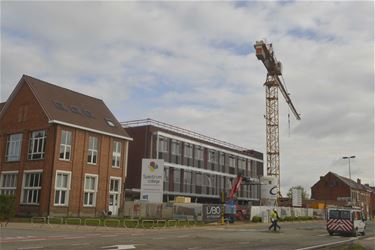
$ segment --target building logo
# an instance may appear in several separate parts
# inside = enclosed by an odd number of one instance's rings
[[[156,162],[152,161],[151,161],[148,167],[151,173],[152,172],[154,172],[157,168],[158,170],[158,166]]]
[[[278,186],[273,186],[270,190],[270,192],[269,190],[270,195],[277,195],[278,193]]]

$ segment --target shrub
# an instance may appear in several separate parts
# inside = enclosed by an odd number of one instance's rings
[[[16,201],[15,196],[0,195],[0,221],[6,221],[8,222],[10,218],[14,217],[15,213]]]
[[[259,223],[257,222],[262,222],[262,218],[259,216],[253,216],[252,218],[252,222]]]

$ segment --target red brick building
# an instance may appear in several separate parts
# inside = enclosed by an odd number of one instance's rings
[[[15,195],[17,203],[15,212],[19,215],[41,215],[94,216],[110,211],[115,215],[121,214],[124,202],[123,195],[124,182],[126,175],[128,144],[131,139],[102,100],[85,95],[24,75],[6,102],[0,105],[0,194]]]
[[[371,201],[372,194],[374,195],[373,191],[367,184],[365,185],[362,184],[360,179],[357,179],[357,182],[345,177],[343,177],[335,173],[329,172],[324,176],[321,176],[319,181],[314,184],[311,188],[311,199],[315,200],[319,200],[329,204],[346,205],[350,205],[360,207],[363,209],[367,216],[374,216],[373,211],[374,207]]]

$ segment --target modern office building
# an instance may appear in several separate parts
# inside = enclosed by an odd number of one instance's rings
[[[164,159],[164,172],[163,201],[171,201],[177,196],[191,197],[192,202],[209,203],[219,203],[221,191],[229,193],[233,182],[239,172],[243,172],[245,176],[251,177],[254,184],[241,187],[237,194],[237,198],[240,204],[259,204],[260,197],[259,177],[263,175],[263,153],[244,148],[178,127],[150,119],[122,122],[121,124],[134,140],[129,147],[129,160],[126,184],[126,198],[136,200],[140,198],[142,158]]]
[[[128,144],[131,139],[102,100],[79,93],[24,75],[19,82],[6,102],[0,105],[0,195],[16,195],[16,214],[21,215],[37,215],[96,216],[109,211],[114,215],[121,214],[124,205],[123,190],[126,173]]]

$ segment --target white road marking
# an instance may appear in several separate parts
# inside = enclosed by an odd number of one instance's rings
[[[156,240],[159,240],[166,239],[166,237],[157,237],[152,239]]]
[[[101,247],[107,249],[119,250],[134,249],[135,249],[135,246],[133,245],[115,245],[111,246],[107,246]]]
[[[25,239],[19,240],[23,242],[28,241],[44,241],[47,239],[42,239],[39,238],[35,239]]]
[[[340,241],[328,243],[319,245],[311,246],[303,248],[295,249],[298,250],[306,250],[319,248],[329,246],[338,244],[343,243],[350,242],[355,240],[359,238],[357,237],[352,237],[348,240]]]
[[[89,243],[75,243],[70,245],[76,246],[80,246],[83,245],[81,246],[85,245],[89,245]]]
[[[69,237],[65,237],[64,239],[78,239],[87,238],[84,236],[73,236]]]
[[[370,237],[368,238],[363,239],[367,241],[371,240],[375,240],[375,237]]]
[[[42,246],[38,246],[40,247],[31,247],[21,248],[17,248],[17,250],[22,250],[35,249],[41,249],[45,247]]]

